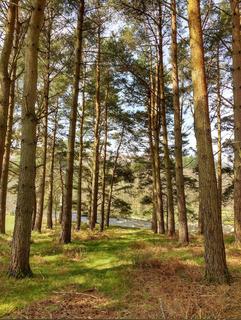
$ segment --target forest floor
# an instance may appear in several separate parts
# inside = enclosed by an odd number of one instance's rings
[[[202,238],[197,236],[191,236],[191,244],[187,247],[180,247],[176,239],[168,239],[145,230],[112,228],[103,233],[84,230],[78,233],[74,232],[72,244],[62,245],[58,243],[59,231],[48,231],[44,230],[42,234],[33,233],[31,253],[31,264],[34,275],[32,279],[17,280],[9,279],[6,274],[9,262],[12,218],[8,222],[8,235],[0,237],[0,318],[9,319],[18,318],[31,319],[81,319],[217,319],[241,319],[241,250],[235,246],[231,235],[225,237],[227,251],[228,265],[233,277],[233,282],[231,286],[225,285],[218,286],[206,284],[203,280],[203,249]]]

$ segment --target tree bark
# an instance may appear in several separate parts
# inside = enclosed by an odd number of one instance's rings
[[[36,187],[36,182],[35,180],[34,191],[34,205],[33,209],[32,222],[32,230],[34,230],[36,217],[37,203]],[[37,146],[37,142],[36,140],[36,144]]]
[[[99,130],[100,120],[100,115],[101,111],[100,100],[100,44],[101,46],[100,41],[101,41],[100,36],[100,26],[98,26],[98,48],[96,64],[96,90],[95,113],[95,121],[94,138],[93,157],[92,180],[92,191],[91,206],[90,227],[92,231],[95,227],[97,219],[98,199],[98,194],[99,172],[99,156],[100,134]]]
[[[156,202],[156,206],[157,226],[157,230],[159,234],[165,234],[164,215],[163,205],[162,188],[161,172],[160,153],[160,125],[156,123],[159,122],[160,116],[159,112],[157,112],[155,116],[155,120],[156,126],[153,133],[154,139],[153,143],[154,147],[154,160],[155,170],[154,168],[155,173],[156,187],[155,185]]]
[[[147,102],[148,125],[149,146],[150,148],[150,159],[152,167],[152,199],[153,203],[152,218],[152,222],[151,227],[153,232],[157,234],[157,214],[156,203],[157,199],[156,188],[156,181],[155,160],[154,155],[153,132],[153,111],[155,98],[154,94],[155,92],[153,80],[153,68],[152,53],[152,49],[150,46],[150,67],[149,80],[150,84],[149,93],[149,98]]]
[[[182,131],[181,116],[180,105],[179,86],[178,63],[177,54],[178,56],[177,35],[177,28],[176,5],[176,0],[172,0],[172,58],[172,75],[173,95],[174,117],[174,123],[175,145],[175,164],[176,182],[177,196],[177,200],[179,219],[179,227],[178,231],[179,235],[179,242],[182,244],[188,244],[189,240],[188,233],[188,229],[186,209],[186,203],[184,185],[183,165],[182,154]]]
[[[204,233],[204,226],[203,217],[204,213],[203,215],[203,210],[201,202],[200,189],[199,190],[199,202],[198,217],[198,233],[201,235],[205,234]]]
[[[63,213],[64,207],[64,189],[65,189],[64,185],[63,168],[61,158],[59,161],[59,172],[60,176],[61,190],[61,209],[59,213],[59,217],[58,218],[59,224],[62,224]]]
[[[47,32],[47,48],[46,71],[44,87],[44,130],[43,135],[44,139],[43,148],[43,153],[42,172],[40,186],[40,190],[39,201],[37,205],[37,210],[36,214],[35,227],[34,229],[39,232],[41,232],[42,226],[43,215],[44,207],[45,194],[46,176],[47,155],[48,139],[48,123],[49,103],[50,81],[50,67],[51,45],[51,32],[52,26],[51,21],[48,21]],[[47,18],[50,20],[50,17]]]
[[[9,71],[9,63],[13,45],[16,14],[17,12],[18,0],[10,0],[9,3],[7,18],[7,23],[5,28],[6,32],[0,57],[0,178],[1,178],[4,153],[5,142],[7,127],[8,112],[9,104],[9,100],[11,81]]]
[[[34,192],[36,165],[35,161],[36,157],[36,134],[37,120],[35,112],[35,106],[37,94],[38,59],[38,51],[39,37],[42,23],[44,16],[45,0],[34,0],[32,3],[32,9],[26,42],[25,57],[25,66],[24,83],[23,96],[22,119],[22,130],[20,164],[20,171],[16,210],[15,217],[15,221],[12,245],[11,260],[9,271],[9,275],[18,278],[28,277],[32,274],[29,263],[30,245],[32,217],[34,204]]]
[[[158,27],[159,35],[159,44],[158,48],[159,62],[159,76],[160,94],[161,116],[163,139],[164,157],[165,171],[167,186],[168,208],[168,235],[172,237],[175,233],[175,221],[174,210],[173,193],[171,165],[168,142],[168,136],[166,118],[166,101],[165,96],[164,77],[163,54],[163,47],[162,24],[163,24],[162,17],[162,5],[163,4],[159,3],[159,23]]]
[[[219,44],[218,42],[217,57],[217,120],[218,140],[218,151],[217,172],[217,180],[218,194],[220,207],[221,213],[222,211],[222,130],[221,126],[222,122],[221,117],[221,108],[222,104],[221,89],[221,82],[220,71],[221,73],[220,66],[220,51]]]
[[[150,141],[150,145],[153,150],[153,177],[155,185],[154,187],[155,203],[154,207],[156,212],[153,218],[156,216],[157,222],[157,232],[160,234],[164,234],[165,232],[164,213],[163,206],[162,184],[161,173],[160,148],[160,123],[161,111],[160,106],[161,108],[160,99],[160,89],[159,64],[157,64],[156,69],[156,75],[155,86],[153,79],[152,74],[150,79],[151,87],[151,92],[153,96],[151,96],[151,103],[150,107],[151,107],[150,113],[151,121],[151,137],[152,141]]]
[[[65,192],[64,207],[62,221],[62,232],[60,241],[63,243],[67,243],[71,242],[72,213],[72,197],[73,181],[74,159],[74,153],[76,130],[77,113],[78,105],[79,86],[82,60],[82,52],[83,28],[85,4],[85,0],[80,0],[79,7],[78,19],[77,28],[77,37],[75,57],[75,71],[73,93],[73,99],[71,109],[70,123],[68,145],[67,168],[65,180]]]
[[[82,203],[82,190],[83,170],[83,155],[84,147],[83,140],[84,130],[85,110],[86,105],[85,102],[85,85],[83,85],[82,105],[82,113],[80,123],[80,143],[79,162],[78,182],[78,190],[77,209],[77,229],[79,232],[81,225]]]
[[[237,243],[241,244],[241,89],[240,85],[241,81],[241,43],[240,20],[240,9],[238,0],[232,0],[230,1],[232,13],[232,22],[233,54],[232,52],[233,60],[233,84],[234,106],[234,215],[235,237]]]
[[[229,274],[226,263],[226,258],[223,235],[222,226],[221,215],[218,197],[217,183],[212,146],[211,132],[208,101],[207,86],[206,80],[202,30],[201,25],[200,4],[200,0],[189,0],[188,3],[189,28],[190,32],[191,59],[193,87],[194,95],[194,117],[197,142],[197,149],[199,169],[200,195],[203,208],[204,230],[205,264],[205,277],[208,282],[224,283],[229,282]]]
[[[104,229],[105,215],[105,211],[106,191],[106,164],[107,152],[108,132],[108,104],[109,90],[109,86],[108,84],[106,91],[105,103],[104,114],[104,141],[103,160],[102,179],[102,191],[101,210],[101,214],[100,231],[103,231]]]
[[[48,197],[47,216],[47,227],[48,229],[52,229],[53,227],[53,220],[52,216],[53,208],[53,197],[54,177],[54,171],[55,157],[56,137],[58,125],[58,102],[57,104],[57,109],[55,113],[54,125],[53,136],[53,140],[51,154],[51,164],[49,178],[49,193]]]
[[[8,183],[9,165],[11,146],[12,140],[13,118],[15,103],[15,87],[16,79],[17,63],[17,59],[19,48],[19,42],[20,24],[18,20],[18,7],[16,7],[15,19],[15,23],[16,27],[14,39],[14,51],[13,55],[14,59],[12,67],[12,71],[10,91],[9,104],[8,117],[6,137],[5,145],[5,149],[2,167],[2,174],[0,180],[0,233],[5,233],[6,208],[7,194]]]

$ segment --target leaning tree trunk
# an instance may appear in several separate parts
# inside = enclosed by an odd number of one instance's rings
[[[62,232],[60,241],[63,243],[67,243],[71,242],[72,211],[73,172],[74,170],[74,153],[76,130],[76,125],[78,105],[79,88],[80,76],[82,64],[82,53],[83,33],[84,9],[85,2],[84,0],[80,0],[78,17],[77,32],[77,37],[75,57],[75,74],[73,92],[73,99],[71,108],[70,123],[68,143],[67,169],[66,173],[65,182],[65,192],[64,207],[62,221]]]
[[[235,157],[234,162],[234,211],[235,233],[235,237],[237,242],[241,245],[241,109],[240,105],[241,101],[241,45],[240,19],[240,15],[239,0],[231,0],[232,20],[233,53],[233,81],[234,103],[234,153]]]
[[[165,171],[167,186],[168,216],[168,235],[172,237],[175,233],[175,220],[174,211],[173,190],[172,181],[171,164],[169,151],[168,140],[167,124],[166,119],[166,103],[165,94],[164,77],[163,54],[163,44],[162,27],[163,23],[162,18],[162,5],[163,4],[159,3],[159,23],[158,27],[159,35],[159,44],[158,48],[159,62],[159,71],[160,93],[161,115],[162,125],[163,141],[164,157]]]
[[[26,42],[25,57],[25,65],[24,84],[23,95],[22,118],[22,130],[20,164],[20,171],[15,220],[14,230],[12,244],[11,261],[9,269],[9,275],[18,278],[23,278],[32,274],[29,262],[32,216],[34,204],[34,194],[36,163],[36,134],[37,120],[35,112],[35,106],[37,95],[38,56],[38,51],[39,37],[44,14],[45,0],[34,0],[32,3],[32,9]]]
[[[188,0],[188,7],[189,23],[190,35],[191,57],[192,74],[194,97],[194,117],[197,142],[197,149],[199,169],[199,179],[201,203],[203,207],[205,259],[205,277],[207,281],[222,283],[229,282],[229,274],[226,263],[226,258],[223,235],[221,215],[218,196],[217,183],[212,146],[211,131],[209,112],[207,87],[205,69],[202,28],[201,25],[200,4],[200,0]]]
[[[8,118],[6,138],[5,145],[5,149],[2,167],[2,174],[0,180],[0,233],[5,233],[6,206],[7,196],[8,181],[9,165],[12,138],[13,124],[13,118],[15,103],[15,85],[17,73],[16,74],[17,68],[17,61],[19,49],[19,42],[20,24],[18,20],[18,8],[16,7],[17,12],[16,13],[16,27],[15,34],[13,60],[14,58],[12,69],[11,83],[10,92],[9,103]]]
[[[2,167],[4,154],[5,140],[7,128],[8,111],[9,105],[9,100],[11,81],[9,71],[9,64],[12,48],[13,47],[14,33],[16,14],[17,12],[18,0],[9,0],[9,4],[7,18],[7,23],[5,28],[6,32],[0,57],[0,179],[2,172]]]
[[[96,90],[95,113],[95,120],[94,139],[93,154],[92,181],[91,206],[90,223],[90,227],[92,231],[95,227],[97,219],[98,199],[98,195],[99,173],[99,156],[100,134],[99,130],[100,120],[100,114],[101,110],[100,101],[100,40],[101,42],[100,35],[100,25],[98,28],[98,48],[96,66]]]
[[[51,154],[51,164],[49,178],[49,192],[48,197],[47,216],[47,227],[48,229],[52,229],[53,227],[53,220],[52,216],[53,208],[53,197],[54,177],[54,171],[55,157],[56,137],[58,125],[58,102],[57,105],[57,109],[55,113],[54,123],[53,138]]]
[[[177,196],[177,200],[179,219],[179,227],[178,231],[179,235],[179,242],[182,244],[186,244],[189,242],[188,231],[187,217],[186,210],[186,203],[184,187],[183,163],[182,156],[182,130],[180,105],[179,88],[178,62],[177,55],[178,55],[177,38],[177,28],[176,5],[176,0],[172,0],[172,64],[172,73],[173,95],[174,117],[175,148],[175,160],[176,182]]]

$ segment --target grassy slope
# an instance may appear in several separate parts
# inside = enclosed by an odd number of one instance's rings
[[[31,264],[34,274],[34,278],[17,281],[7,278],[6,274],[9,261],[10,247],[10,235],[14,218],[8,217],[7,236],[0,236],[0,281],[1,285],[0,308],[0,317],[10,313],[14,310],[23,308],[31,302],[42,300],[73,285],[80,291],[94,288],[109,298],[109,307],[120,311],[127,308],[132,316],[138,316],[139,311],[135,309],[138,304],[142,303],[142,314],[149,313],[148,308],[155,308],[154,312],[160,312],[159,302],[154,303],[155,295],[165,298],[166,312],[170,309],[173,298],[168,296],[167,291],[178,283],[182,286],[189,286],[190,293],[193,297],[191,290],[194,283],[193,291],[204,286],[200,277],[203,271],[203,255],[201,238],[194,238],[190,247],[180,248],[175,240],[171,240],[161,236],[155,235],[148,231],[113,228],[102,234],[97,232],[93,233],[85,230],[78,234],[74,232],[74,238],[71,244],[62,246],[58,243],[59,231],[45,231],[41,234],[33,233],[33,242],[31,252]],[[228,236],[227,241],[229,260],[229,267],[238,278],[241,270],[240,259],[240,251],[232,245],[233,238]],[[159,292],[151,292],[156,285]],[[163,282],[163,287],[158,288],[159,281]],[[214,287],[211,294],[218,294]],[[156,277],[158,283],[152,283]],[[178,302],[183,305],[183,299]],[[143,287],[139,286],[143,281]],[[147,283],[151,287],[146,287]],[[133,297],[138,297],[136,301]],[[219,292],[221,297],[223,293]]]

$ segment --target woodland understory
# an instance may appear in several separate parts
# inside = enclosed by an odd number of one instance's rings
[[[3,287],[3,294],[0,299],[0,318],[24,318],[159,319],[241,319],[240,303],[241,211],[241,29],[240,4],[238,0],[67,0],[0,0],[0,282]]]

